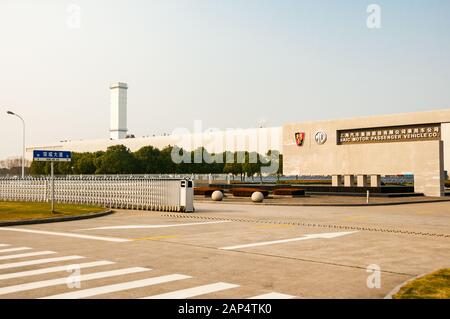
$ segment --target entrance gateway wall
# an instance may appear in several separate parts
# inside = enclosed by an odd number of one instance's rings
[[[283,126],[283,174],[288,175],[335,175],[334,181],[340,180],[339,176],[346,176],[345,180],[347,185],[353,182],[353,176],[372,175],[374,183],[378,183],[377,175],[414,174],[415,190],[428,196],[444,196],[444,169],[450,172],[450,109],[434,111],[378,116],[351,119],[297,123],[288,123]],[[365,184],[365,180],[357,178],[361,187]]]

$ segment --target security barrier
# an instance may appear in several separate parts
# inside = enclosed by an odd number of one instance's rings
[[[98,205],[111,208],[164,211],[172,212],[177,211],[189,212],[193,211],[193,196],[191,196],[193,185],[192,181],[183,179],[170,179],[154,178],[146,176],[75,176],[55,177],[55,203],[64,203],[94,205]],[[30,177],[25,179],[5,178],[0,178],[0,201],[50,202],[51,197],[51,182],[49,177],[34,178]]]

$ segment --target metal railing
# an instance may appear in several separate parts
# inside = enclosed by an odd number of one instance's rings
[[[163,211],[181,211],[185,210],[181,205],[181,179],[161,178],[156,178],[145,176],[116,175],[112,176],[55,176],[55,203],[63,203],[93,205],[97,205],[112,208],[133,209]],[[35,178],[29,177],[24,179],[0,178],[0,201],[50,202],[51,197],[51,183],[49,177],[41,177]]]

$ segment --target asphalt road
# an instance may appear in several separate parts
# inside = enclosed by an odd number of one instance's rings
[[[382,298],[398,285],[415,276],[441,268],[450,266],[450,202],[393,206],[367,207],[300,207],[197,203],[195,214],[183,214],[137,211],[119,211],[115,214],[95,219],[49,224],[0,228],[0,298],[254,298]]]

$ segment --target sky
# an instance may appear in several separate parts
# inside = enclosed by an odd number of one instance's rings
[[[450,108],[450,0],[366,1],[354,0],[101,0],[0,0],[0,159],[21,155],[21,124],[19,119],[6,115],[8,109],[20,114],[26,121],[27,146],[70,140],[109,138],[109,84],[118,81],[128,83],[128,132],[139,136],[168,133],[179,127],[193,130],[194,120],[202,120],[204,128],[242,128],[280,126],[287,122],[341,118]],[[368,28],[369,4],[377,4],[380,9],[380,28]]]

